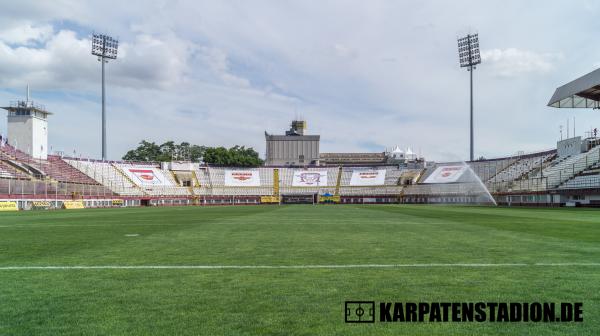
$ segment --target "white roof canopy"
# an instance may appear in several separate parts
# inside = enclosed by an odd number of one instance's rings
[[[556,89],[548,104],[549,107],[564,108],[600,108],[600,69],[597,69]]]

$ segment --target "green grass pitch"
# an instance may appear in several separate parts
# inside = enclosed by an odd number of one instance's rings
[[[196,207],[101,209],[43,212],[0,213],[0,335],[432,335],[597,335],[600,328],[600,211],[587,209],[544,209],[387,205]],[[344,323],[344,304],[345,300],[367,300],[393,302],[476,302],[480,301],[523,302],[584,302],[584,323],[378,323],[367,325]],[[476,267],[440,266],[382,268],[160,269],[7,269],[10,266],[247,265],[456,264],[475,264],[524,263],[528,266]],[[538,263],[565,263],[569,265],[534,265]]]

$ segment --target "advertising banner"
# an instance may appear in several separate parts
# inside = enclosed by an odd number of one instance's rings
[[[157,168],[149,167],[122,167],[122,169],[129,178],[136,184],[142,186],[173,186],[170,180],[167,179],[162,170]]]
[[[0,211],[17,211],[19,210],[17,204],[17,202],[8,202],[10,201],[4,202],[0,202]]]
[[[64,209],[81,209],[85,208],[84,203],[83,201],[63,201],[63,205]]]
[[[308,187],[323,186],[327,186],[327,171],[324,170],[318,171],[299,170],[301,171],[294,171],[292,186],[299,187]]]
[[[467,166],[463,165],[453,165],[451,166],[443,166],[437,167],[433,173],[423,182],[425,183],[450,183],[457,182],[467,169]]]
[[[259,170],[225,170],[225,186],[239,186],[258,187],[261,185],[260,181]]]
[[[385,183],[386,170],[356,170],[352,172],[350,184],[352,186],[371,186],[384,185]]]
[[[50,208],[51,206],[50,202],[48,201],[33,201],[32,204],[32,208],[38,210],[46,210]]]

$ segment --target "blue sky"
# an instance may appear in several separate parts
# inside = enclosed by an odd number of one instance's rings
[[[559,136],[559,126],[576,116],[578,134],[599,124],[598,111],[553,109],[545,106],[556,87],[600,66],[600,47],[594,42],[599,28],[600,3],[593,1],[513,1],[493,2],[469,1],[196,1],[78,1],[60,0],[51,2],[31,1],[0,1],[0,103],[23,98],[26,84],[31,84],[33,99],[55,113],[50,120],[49,141],[53,149],[93,157],[100,157],[100,65],[90,53],[90,35],[94,30],[120,38],[119,58],[107,65],[108,155],[115,160],[143,139],[159,142],[171,139],[206,145],[247,145],[264,152],[263,131],[282,133],[296,115],[307,119],[310,133],[322,135],[322,152],[380,151],[397,144],[420,152],[429,159],[440,160],[468,157],[468,73],[457,65],[456,38],[471,31],[480,33],[483,62],[475,72],[475,155],[491,157],[552,148]],[[0,115],[0,133],[6,133],[5,118]]]

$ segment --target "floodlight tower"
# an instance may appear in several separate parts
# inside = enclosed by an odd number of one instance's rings
[[[92,37],[92,49],[91,53],[96,56],[101,63],[102,73],[102,131],[101,129],[102,137],[102,159],[106,161],[106,124],[105,101],[105,63],[108,63],[108,59],[117,59],[118,40],[107,35],[94,33]]]
[[[481,63],[481,60],[479,46],[478,34],[469,34],[465,37],[458,39],[458,47],[460,67],[467,67],[467,69],[470,73],[470,161],[474,161],[474,144],[473,121],[473,70],[476,69],[476,65]]]

